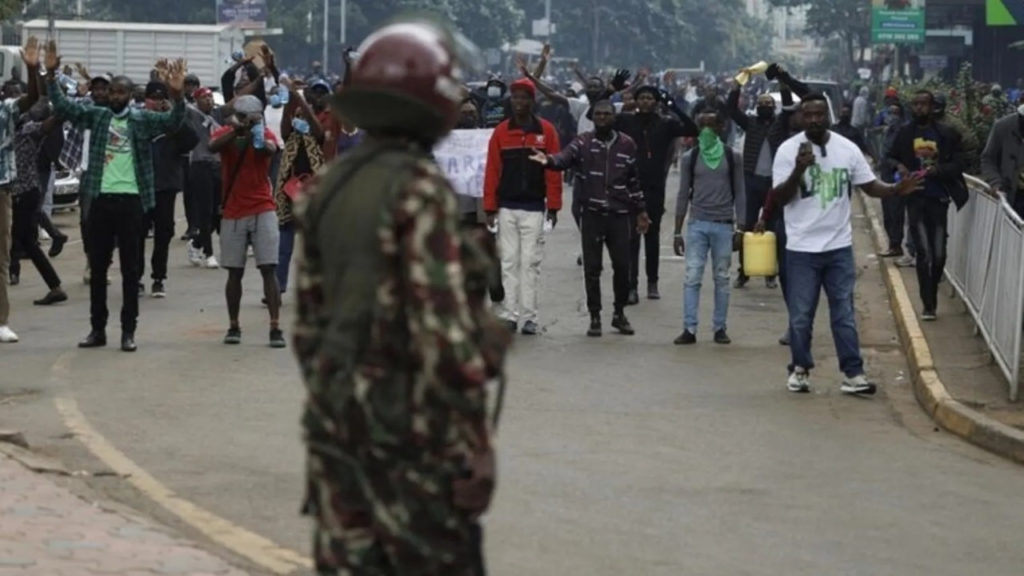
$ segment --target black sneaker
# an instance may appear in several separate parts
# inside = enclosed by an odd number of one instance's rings
[[[503,320],[504,324],[509,331],[514,334],[517,332],[518,326],[517,322],[510,320]]]
[[[787,330],[779,339],[778,341],[781,346],[790,346],[790,332]]]
[[[282,330],[278,328],[271,328],[269,335],[269,343],[270,347],[276,349],[285,348],[287,344],[284,338]]]
[[[236,345],[241,343],[241,332],[240,328],[236,327],[231,327],[227,332],[223,340],[224,344],[232,345]]]
[[[539,334],[540,330],[538,325],[534,321],[530,320],[525,322],[522,328],[521,333],[527,336],[534,336]]]
[[[166,297],[166,293],[164,287],[163,281],[157,280],[152,283],[151,296],[154,298],[161,299]]]
[[[623,312],[618,312],[613,315],[613,318],[611,324],[621,335],[634,335],[635,332],[626,316]]]
[[[732,342],[725,329],[721,329],[716,331],[714,335],[714,342],[718,344],[727,345],[732,343]]]
[[[738,289],[742,289],[746,286],[749,281],[749,277],[745,275],[741,274],[736,279],[734,283],[734,288]]]
[[[627,301],[627,305],[631,306],[639,304],[639,298],[637,290],[631,289],[628,295]]]
[[[9,277],[9,285],[11,286],[15,286],[20,284],[20,275],[12,272]]]
[[[921,317],[922,321],[932,322],[937,320],[937,316],[935,311],[927,309],[922,312]]]
[[[602,336],[602,328],[601,319],[599,314],[592,314],[591,317],[590,325],[587,332],[587,337],[598,337]]]
[[[674,345],[692,345],[696,343],[696,335],[685,329],[682,334],[674,340]]]
[[[648,287],[648,296],[647,296],[649,300],[658,300],[661,298],[657,282],[649,282]]]

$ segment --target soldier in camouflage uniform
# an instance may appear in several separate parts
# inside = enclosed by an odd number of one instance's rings
[[[488,274],[493,267],[480,242],[459,232],[456,194],[431,158],[431,148],[457,121],[459,110],[459,62],[453,37],[430,23],[406,23],[387,26],[367,38],[353,67],[351,85],[335,99],[338,112],[366,130],[367,140],[323,174],[315,190],[296,206],[301,243],[298,279],[298,317],[293,341],[308,391],[303,421],[308,452],[306,513],[315,519],[314,556],[319,575],[482,576],[478,520],[489,504],[495,481],[495,461],[487,419],[485,383],[500,376],[509,335],[486,309]]]

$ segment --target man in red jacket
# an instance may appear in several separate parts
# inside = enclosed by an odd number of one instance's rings
[[[498,244],[506,299],[497,311],[511,331],[515,331],[522,319],[522,334],[535,336],[539,331],[537,320],[539,278],[544,246],[545,216],[553,228],[557,222],[557,213],[562,205],[562,186],[560,176],[529,159],[535,149],[553,155],[559,151],[558,137],[554,125],[534,115],[535,87],[531,81],[522,79],[510,84],[511,117],[497,125],[490,140],[485,174],[484,205],[489,227],[498,226]]]

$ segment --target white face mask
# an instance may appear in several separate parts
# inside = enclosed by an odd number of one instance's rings
[[[1020,116],[1024,116],[1024,105],[1022,105],[1017,108],[1017,111]]]
[[[497,98],[501,96],[501,88],[498,86],[491,86],[487,88],[487,96],[490,98]]]

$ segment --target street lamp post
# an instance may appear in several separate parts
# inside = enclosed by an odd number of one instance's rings
[[[329,68],[329,64],[328,60],[329,56],[329,8],[330,0],[324,0],[323,33],[322,40],[323,38],[322,69],[325,74]]]

